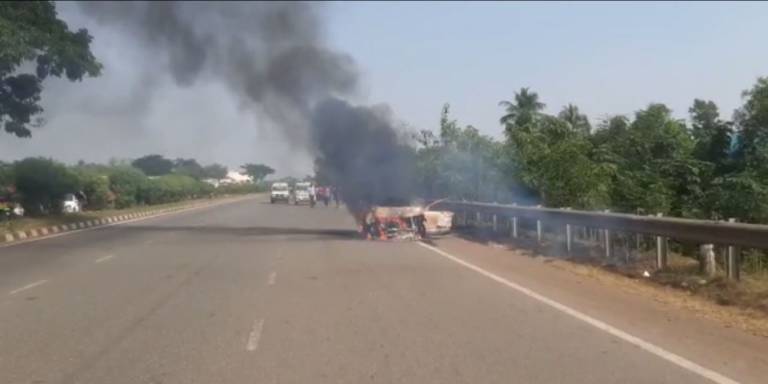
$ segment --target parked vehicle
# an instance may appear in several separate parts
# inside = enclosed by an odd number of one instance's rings
[[[293,195],[294,204],[299,205],[297,204],[307,203],[313,206],[315,201],[314,190],[313,185],[309,182],[299,182],[295,184]]]
[[[62,213],[77,213],[82,211],[81,203],[74,194],[69,193],[65,195],[61,203],[62,205]]]
[[[13,217],[19,217],[24,216],[24,210],[22,206],[18,203],[12,200],[8,197],[0,196],[0,220],[9,219]]]
[[[274,204],[274,203],[278,201],[289,202],[290,198],[290,188],[288,184],[284,182],[274,182],[271,187],[270,198],[270,202]]]

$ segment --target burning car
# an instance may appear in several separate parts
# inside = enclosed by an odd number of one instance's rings
[[[429,210],[429,206],[425,207],[419,206],[405,206],[395,207],[373,206],[369,211],[360,213],[357,218],[361,233],[369,239],[380,239],[417,240],[432,235],[438,235],[447,233],[452,229],[453,212],[445,211],[435,211]]]

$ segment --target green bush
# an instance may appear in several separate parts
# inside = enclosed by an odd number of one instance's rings
[[[111,201],[112,195],[110,189],[109,175],[90,170],[79,167],[75,169],[82,192],[85,194],[86,200],[84,203],[84,208],[90,210],[98,210],[107,208],[111,206]]]
[[[142,199],[148,204],[160,204],[173,202],[210,195],[214,190],[213,186],[184,175],[166,175],[149,179],[141,192]]]
[[[109,186],[111,190],[115,195],[115,208],[127,208],[142,202],[140,193],[148,182],[148,178],[138,169],[128,166],[119,166],[114,168],[110,171],[109,178]]]
[[[79,188],[77,176],[62,164],[49,159],[41,158],[26,158],[16,163],[14,169],[16,187],[22,199],[22,203],[26,212],[30,214],[57,213],[61,208],[59,202],[67,193],[75,193]]]
[[[14,182],[14,169],[13,164],[7,163],[0,161],[0,194],[4,193]]]
[[[268,190],[268,185],[265,183],[244,183],[242,184],[229,184],[221,185],[215,190],[217,194],[238,194],[257,193],[264,192]]]

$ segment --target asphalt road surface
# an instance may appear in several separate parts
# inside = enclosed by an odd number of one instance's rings
[[[355,238],[353,221],[342,209],[270,204],[260,197],[247,200],[7,247],[0,249],[0,383],[206,383],[710,383],[701,366],[689,366],[661,355],[500,282],[491,274],[482,274],[416,242],[370,242]]]

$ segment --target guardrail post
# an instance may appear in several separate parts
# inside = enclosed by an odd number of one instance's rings
[[[512,229],[511,227],[512,236],[514,239],[518,238],[518,220],[516,216],[513,216],[511,219],[511,223]],[[518,204],[514,203],[511,205],[515,206]]]
[[[727,277],[732,280],[740,280],[740,256],[735,246],[730,245],[727,247],[726,260]],[[728,222],[733,223],[736,221],[735,218],[729,218]]]
[[[475,217],[475,227],[480,226],[482,217],[481,214],[481,212],[477,211]]]
[[[542,225],[541,220],[537,219],[536,221],[537,233],[537,239],[538,243],[541,243],[542,241]],[[537,205],[537,208],[541,208],[542,207],[541,205]]]
[[[705,244],[700,244],[700,258],[703,263],[706,274],[710,277],[714,277],[717,273],[717,269],[716,256],[714,250],[714,245],[710,243]]]
[[[638,255],[640,255],[641,251],[642,243],[642,236],[640,233],[636,233],[635,236],[636,250]],[[640,216],[642,212],[642,209],[638,208],[635,213],[639,216]]]
[[[656,236],[656,252],[657,258],[656,262],[657,266],[657,269],[665,269],[667,266],[668,257],[667,256],[667,249],[666,238],[660,236]],[[661,213],[657,213],[656,216],[661,217],[664,215]]]
[[[572,229],[571,224],[566,224],[565,228],[566,234],[566,249],[568,254],[570,255],[572,251]],[[571,208],[566,206],[565,210],[570,210]]]
[[[604,238],[604,243],[605,253],[606,259],[610,259],[612,254],[612,248],[611,250],[612,245],[611,238],[611,232],[609,229],[605,229],[601,232],[603,232]],[[608,213],[611,211],[609,210],[605,210],[604,213]]]
[[[495,234],[498,230],[497,214],[493,214],[492,219],[493,231]]]

